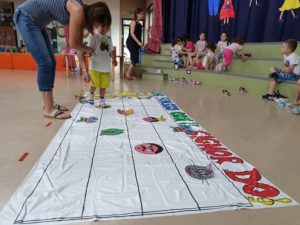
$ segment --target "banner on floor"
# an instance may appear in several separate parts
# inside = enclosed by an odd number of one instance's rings
[[[72,113],[72,119],[66,121],[49,145],[43,155],[0,214],[0,224],[60,224],[96,220],[106,220],[130,218],[140,218],[154,216],[181,215],[227,210],[267,208],[299,205],[294,200],[269,181],[254,167],[235,154],[219,140],[212,135],[177,106],[170,98],[160,93],[144,93],[140,94],[132,93],[107,94],[106,103],[108,107],[99,106],[95,100],[96,107],[85,102],[83,97]]]

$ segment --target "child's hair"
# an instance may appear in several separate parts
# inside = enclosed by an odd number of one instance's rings
[[[93,33],[93,30],[95,23],[98,23],[104,26],[110,27],[112,22],[112,19],[110,11],[106,3],[102,2],[98,2],[90,5],[84,5],[85,21],[86,27],[90,33]]]
[[[224,33],[226,35],[227,39],[227,41],[229,36],[227,32],[221,32],[221,37]]]
[[[137,15],[143,12],[144,10],[140,8],[137,8],[134,12],[134,19],[137,20]]]
[[[203,34],[206,36],[206,32],[202,31],[203,32],[200,32],[199,36]]]
[[[213,52],[215,52],[216,48],[216,45],[214,43],[210,43],[207,45],[207,49],[209,49]]]
[[[292,50],[293,53],[297,48],[297,44],[298,45],[297,41],[294,39],[289,39],[283,42]]]
[[[178,42],[178,38],[173,38],[172,43],[173,44],[171,44],[173,48]]]
[[[239,45],[243,45],[244,43],[244,38],[242,37],[235,37],[232,41],[232,43],[238,43]]]
[[[186,42],[189,41],[189,36],[190,35],[186,34],[182,36],[181,39],[181,40]]]

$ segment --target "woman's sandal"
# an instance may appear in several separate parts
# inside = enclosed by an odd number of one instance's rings
[[[53,106],[55,110],[56,109],[60,111],[67,112],[65,111],[69,111],[69,109],[65,107],[58,104],[54,104]],[[45,111],[45,106],[43,108]]]
[[[60,111],[66,112],[64,111],[69,111],[69,109],[65,107],[58,104],[54,104],[54,108]]]
[[[56,110],[54,110],[49,114],[48,115],[44,114],[45,119],[46,118],[57,119],[61,120],[70,119],[71,117],[70,115],[65,113],[65,112],[55,109]]]

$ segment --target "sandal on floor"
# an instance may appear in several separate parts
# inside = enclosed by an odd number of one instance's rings
[[[65,107],[58,104],[54,104],[53,106],[55,110],[56,109],[60,111],[67,112],[65,111],[69,111],[69,109]],[[45,106],[43,108],[45,111]]]
[[[54,108],[60,111],[66,112],[64,111],[69,111],[69,109],[65,107],[58,104],[54,104]]]
[[[227,90],[222,90],[222,94],[225,96],[231,96],[231,93]]]
[[[69,119],[72,117],[68,114],[66,114],[62,111],[60,111],[56,109],[52,111],[53,112],[48,115],[43,114],[45,115],[44,116],[45,118],[58,119],[62,120]]]
[[[244,87],[240,87],[239,90],[239,94],[244,95],[242,94],[247,94],[248,92]]]

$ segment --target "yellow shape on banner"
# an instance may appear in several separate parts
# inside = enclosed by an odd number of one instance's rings
[[[276,199],[264,198],[256,198],[256,199],[252,197],[248,197],[249,202],[254,203],[260,203],[266,205],[270,205],[270,206],[275,204],[276,202],[279,203],[288,204],[292,203],[292,200],[287,198]]]

